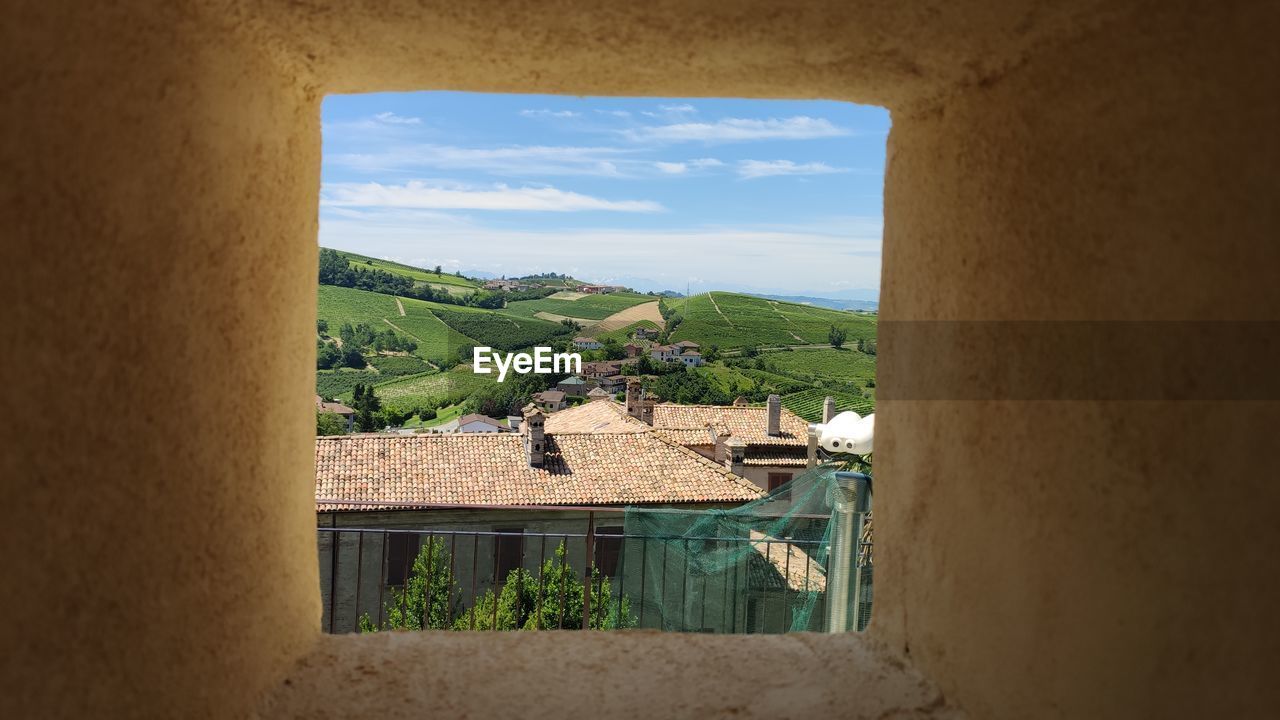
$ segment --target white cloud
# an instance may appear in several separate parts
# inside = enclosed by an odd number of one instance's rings
[[[416,125],[421,124],[421,119],[417,117],[411,117],[401,116],[391,112],[384,112],[375,115],[375,119],[383,123],[405,125]]]
[[[828,174],[849,172],[849,169],[833,167],[822,162],[812,162],[799,164],[789,160],[764,161],[754,160],[744,160],[739,162],[737,169],[738,174],[745,179],[751,179],[775,176],[786,176]]]
[[[626,137],[635,141],[680,142],[690,141],[725,142],[789,139],[809,139],[841,136],[850,134],[849,130],[834,125],[826,119],[802,116],[780,119],[765,119],[726,118],[713,123],[678,123],[627,129],[619,131]]]
[[[792,227],[737,227],[691,226],[654,229],[628,228],[556,228],[524,231],[485,224],[460,214],[442,222],[413,216],[402,210],[379,210],[362,220],[334,216],[332,209],[324,208],[320,220],[320,243],[324,246],[403,261],[439,255],[444,249],[464,267],[511,275],[543,271],[568,272],[585,279],[605,281],[609,278],[647,278],[682,291],[686,283],[724,289],[758,288],[762,291],[815,295],[819,289],[838,287],[874,288],[879,286],[882,223],[879,217],[830,218]]]
[[[621,118],[630,118],[632,114],[628,111],[622,110],[613,110],[595,109],[596,114],[608,115]]]
[[[664,210],[661,205],[653,201],[631,200],[614,201],[548,187],[526,187],[514,188],[501,184],[483,188],[452,184],[431,184],[421,181],[412,181],[402,185],[385,185],[378,183],[332,183],[321,186],[321,205],[326,208],[356,207],[365,208],[434,209],[570,212],[583,211],[656,212]]]
[[[663,173],[670,174],[684,174],[690,170],[697,170],[720,166],[724,164],[717,159],[711,158],[701,158],[679,162],[670,162],[658,161],[654,162],[654,166]]]
[[[376,153],[347,153],[328,156],[325,161],[335,165],[365,172],[379,172],[428,168],[433,169],[478,171],[507,176],[522,176],[577,175],[615,177],[623,175],[618,164],[631,162],[625,158],[632,150],[620,148],[557,146],[512,146],[493,148],[466,148],[442,145],[421,144],[389,148]]]
[[[533,118],[539,117],[563,119],[579,117],[580,113],[566,110],[562,111],[553,111],[545,109],[526,109],[519,112],[521,116]]]

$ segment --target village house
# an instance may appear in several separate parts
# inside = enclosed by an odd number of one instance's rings
[[[642,326],[637,328],[633,333],[633,338],[640,340],[655,340],[659,335],[659,331],[656,329]]]
[[[700,345],[694,342],[686,340],[683,340],[672,344],[683,352],[691,350],[700,350]]]
[[[354,424],[355,410],[341,403],[325,401],[320,395],[315,395],[315,401],[317,412],[324,413],[332,413],[341,416],[345,422],[347,432],[351,431]]]
[[[678,360],[689,367],[695,367],[703,365],[703,358],[701,353],[696,350],[686,350],[677,357]]]
[[[618,412],[604,399],[577,408],[597,408],[595,413],[581,413],[555,424],[535,406],[525,407],[520,433],[393,436],[365,435],[317,438],[315,497],[318,526],[325,528],[360,528],[364,532],[324,533],[320,542],[321,589],[327,624],[344,628],[355,627],[361,608],[375,613],[388,588],[403,585],[425,536],[385,531],[431,527],[433,536],[451,536],[450,551],[460,589],[469,601],[519,566],[533,571],[557,548],[525,541],[525,533],[563,538],[568,557],[581,558],[585,550],[581,533],[589,514],[580,507],[648,506],[681,509],[728,508],[762,497],[761,489],[735,473],[729,463],[716,462],[660,435],[639,421]],[[607,575],[616,574],[623,541],[608,537],[622,533],[622,513],[595,513],[595,564]],[[644,575],[632,573],[637,598]]]
[[[586,381],[576,376],[572,376],[561,381],[557,384],[556,389],[571,397],[585,397],[591,386]]]
[[[594,338],[580,336],[573,339],[573,343],[576,349],[581,350],[593,350],[600,349],[603,344]]]
[[[577,291],[585,294],[604,294],[616,292],[625,289],[621,286],[611,285],[583,284],[576,288]]]
[[[650,348],[650,355],[652,359],[665,362],[676,362],[682,350],[674,345],[661,345]]]
[[[620,359],[611,361],[599,361],[584,363],[582,369],[582,377],[589,379],[596,379],[619,374],[623,363]]]
[[[623,390],[626,385],[627,377],[619,374],[600,378],[597,381],[599,388],[611,394],[615,394]]]
[[[611,399],[614,395],[601,387],[596,387],[588,392],[587,396],[590,401],[605,399]]]
[[[559,390],[548,390],[535,394],[532,399],[534,403],[542,410],[549,413],[562,410],[567,406],[566,393]]]
[[[555,430],[566,428],[593,428],[597,432],[613,432],[622,427],[636,427],[633,423],[637,421],[646,428],[711,460],[725,464],[763,490],[771,491],[788,482],[809,464],[808,422],[781,406],[780,396],[770,395],[765,407],[747,406],[743,400],[731,406],[689,405],[657,402],[644,397],[637,379],[631,378],[626,385],[626,404],[602,400],[566,410],[548,418],[548,427]]]
[[[501,432],[507,429],[500,421],[482,414],[467,414],[458,419],[457,433],[490,433]]]
[[[627,343],[623,348],[628,358],[637,357],[643,352],[644,348],[641,346],[634,343]]]

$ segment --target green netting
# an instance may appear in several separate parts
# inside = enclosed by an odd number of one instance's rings
[[[690,511],[628,508],[625,518],[622,585],[637,626],[671,631],[733,633],[829,631],[828,602],[845,603],[846,627],[863,628],[869,618],[871,595],[871,562],[868,512],[855,513],[850,480],[837,477],[837,467],[829,464],[805,472],[755,502],[729,509]],[[832,557],[840,556],[839,534],[858,539],[843,554],[849,591],[840,594]],[[843,501],[844,514],[832,517],[838,501]],[[827,597],[829,579],[833,580],[831,598]]]

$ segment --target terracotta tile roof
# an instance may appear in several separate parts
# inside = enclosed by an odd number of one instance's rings
[[[703,445],[708,446],[714,445],[709,429],[705,428],[672,429],[668,428],[656,428],[652,431],[667,440],[685,446]]]
[[[548,415],[544,427],[546,433],[604,433],[608,434],[621,433],[646,433],[651,431],[648,425],[627,415],[623,406],[615,401],[597,400]]]
[[[646,432],[631,434],[547,434],[544,468],[529,467],[520,434],[427,434],[404,436],[362,435],[316,438],[316,511],[390,509],[413,503],[515,505],[611,505],[657,503],[743,502],[759,498],[762,492],[752,484],[691,451]]]
[[[805,550],[792,543],[752,530],[750,534],[752,546],[759,556],[755,562],[748,561],[749,582],[752,589],[782,589],[784,578],[788,590],[818,592],[825,591],[825,574],[822,565],[812,560]]]
[[[587,397],[594,399],[599,398],[610,398],[614,394],[599,387],[597,387],[588,392]]]
[[[782,449],[770,448],[762,448],[758,449],[748,449],[744,461],[744,465],[751,466],[805,467],[807,463],[807,455],[803,452],[792,451],[788,452],[791,448]]]
[[[536,394],[534,397],[542,401],[549,402],[559,402],[565,399],[566,395],[563,391],[555,390],[547,390]]]
[[[500,421],[485,415],[473,413],[460,417],[457,422],[461,426],[473,422],[481,422],[496,427],[504,427]]]
[[[708,425],[723,425],[737,438],[744,440],[750,445],[807,446],[807,422],[786,408],[781,409],[780,435],[775,437],[767,434],[767,407],[692,405],[680,405],[663,403],[654,406],[654,427],[667,430],[705,429]]]

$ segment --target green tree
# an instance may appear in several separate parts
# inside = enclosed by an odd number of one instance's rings
[[[386,613],[382,628],[378,628],[366,612],[360,619],[361,632],[376,632],[380,629],[413,630],[434,629],[447,629],[451,627],[450,617],[459,615],[462,601],[457,596],[458,585],[450,567],[450,557],[443,538],[428,537],[414,561],[410,576],[402,589],[394,589],[386,607]]]
[[[828,335],[828,341],[834,348],[839,349],[844,345],[847,335],[845,329],[832,325],[830,328]]]
[[[316,434],[319,436],[341,435],[347,433],[347,427],[346,420],[341,416],[336,413],[316,411]]]
[[[601,353],[603,360],[617,360],[625,358],[626,354],[625,350],[619,341],[613,338],[606,338],[602,343]]]
[[[381,402],[374,391],[373,387],[358,383],[353,387],[353,407],[356,411],[355,424],[358,430],[362,432],[372,432],[380,429],[385,420],[381,412]]]
[[[438,276],[442,276],[442,266],[437,264],[434,268],[434,274]]]
[[[472,608],[463,612],[454,620],[454,630],[490,630],[581,629],[583,624],[583,607],[584,593],[589,594],[591,602],[589,628],[599,630],[634,627],[636,622],[631,613],[629,597],[614,598],[611,580],[601,575],[598,568],[592,568],[589,588],[584,586],[582,578],[566,560],[565,544],[561,542],[553,558],[546,559],[541,568],[541,576],[520,568],[510,571],[498,595],[490,588],[478,599]]]

